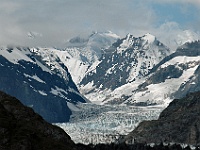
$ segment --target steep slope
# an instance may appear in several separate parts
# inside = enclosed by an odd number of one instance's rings
[[[169,105],[160,115],[159,119],[157,120],[149,121],[145,121],[139,124],[139,126],[125,138],[128,143],[129,140],[129,142],[133,140],[134,139],[138,142],[156,143],[165,142],[169,143],[170,142],[183,143],[188,144],[199,145],[200,143],[200,116],[199,118],[200,110],[200,92],[196,92],[188,95],[185,97],[181,99],[176,99],[172,101]]]
[[[94,69],[98,64],[101,57],[105,49],[111,46],[119,37],[115,34],[109,31],[107,32],[95,32],[88,37],[83,38],[79,37],[80,36],[70,39],[66,46],[65,50],[61,51],[55,51],[55,52],[63,63],[66,65],[69,70],[70,74],[71,74],[73,79],[76,84],[79,84],[87,72]]]
[[[2,47],[0,50],[0,68],[1,72],[0,79],[0,90],[4,91],[9,94],[16,97],[21,100],[21,102],[27,106],[31,107],[38,113],[46,120],[50,122],[64,122],[68,121],[71,114],[70,108],[74,108],[72,106],[79,102],[85,102],[85,100],[78,91],[76,86],[72,80],[70,75],[67,69],[63,63],[54,55],[50,49],[39,49],[34,48],[32,49],[28,48],[16,47]]]
[[[169,49],[160,42],[151,34],[147,34],[141,37],[136,38],[132,35],[128,34],[124,39],[120,39],[109,48],[105,50],[105,51],[100,62],[96,67],[96,68],[87,73],[81,82],[79,87],[81,92],[89,99],[91,100],[95,97],[96,100],[101,102],[106,101],[110,98],[110,93],[116,89],[130,83],[134,83],[146,76],[153,67],[157,64],[164,58],[170,54]]]
[[[75,150],[75,145],[68,135],[61,129],[48,123],[42,119],[42,117],[37,114],[30,108],[23,105],[20,101],[15,98],[8,95],[0,91],[0,149],[3,150],[11,150],[9,149],[16,150],[37,150],[39,149],[44,150],[48,149],[49,150],[53,150],[57,149],[62,150]]]

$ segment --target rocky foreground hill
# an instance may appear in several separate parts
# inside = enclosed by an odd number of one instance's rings
[[[3,150],[56,150],[54,149],[63,150],[73,150],[75,146],[74,142],[70,138],[62,129],[52,125],[43,120],[42,117],[35,113],[32,108],[27,107],[21,104],[21,102],[15,98],[8,95],[0,91],[0,149]]]
[[[198,145],[200,144],[200,92],[195,92],[197,93],[192,93],[181,99],[176,99],[172,101],[169,105],[160,115],[158,120],[148,121],[144,121],[139,124],[140,125],[126,137],[126,141],[129,142],[135,141],[145,143],[143,142],[152,143],[157,143],[164,142],[171,143],[169,142],[181,143],[185,143],[189,144]]]

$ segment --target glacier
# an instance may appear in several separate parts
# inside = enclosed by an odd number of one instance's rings
[[[84,103],[76,105],[75,111],[73,111],[72,115],[69,122],[65,123],[56,123],[56,125],[64,129],[70,136],[75,143],[93,144],[104,143],[108,143],[117,142],[122,136],[126,135],[132,131],[140,122],[144,120],[148,120],[157,119],[161,111],[165,108],[161,105],[144,107],[138,106],[116,105],[115,106],[111,105],[99,105],[91,103]]]

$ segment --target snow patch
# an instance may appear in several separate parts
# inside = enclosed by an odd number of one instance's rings
[[[47,94],[43,91],[39,91],[41,90],[37,91],[42,95],[47,96]]]
[[[9,61],[15,64],[18,64],[18,61],[21,60],[27,61],[30,62],[35,63],[34,61],[27,56],[27,54],[29,54],[31,53],[27,50],[20,50],[16,48],[11,48],[1,47],[0,50],[0,54],[4,57]]]
[[[24,73],[24,76],[27,77],[31,78],[39,82],[44,83],[46,83],[36,75],[31,76],[27,74]]]
[[[68,92],[61,88],[59,88],[59,87],[55,86],[55,88],[51,88],[50,94],[51,93],[55,95],[62,97],[64,98],[67,99],[67,97],[66,96],[68,94]],[[66,95],[65,94],[66,94]]]

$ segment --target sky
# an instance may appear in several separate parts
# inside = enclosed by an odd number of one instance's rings
[[[80,35],[87,35],[95,31],[100,32],[107,31],[111,31],[122,37],[129,33],[130,33],[136,36],[141,36],[146,33],[151,33],[165,43],[171,37],[178,34],[184,30],[190,30],[199,34],[200,26],[200,0],[27,0],[0,0],[0,45],[40,46],[45,46],[47,47],[54,46],[58,47],[64,44],[70,38]],[[28,36],[28,32],[32,32],[37,37],[33,39]]]

